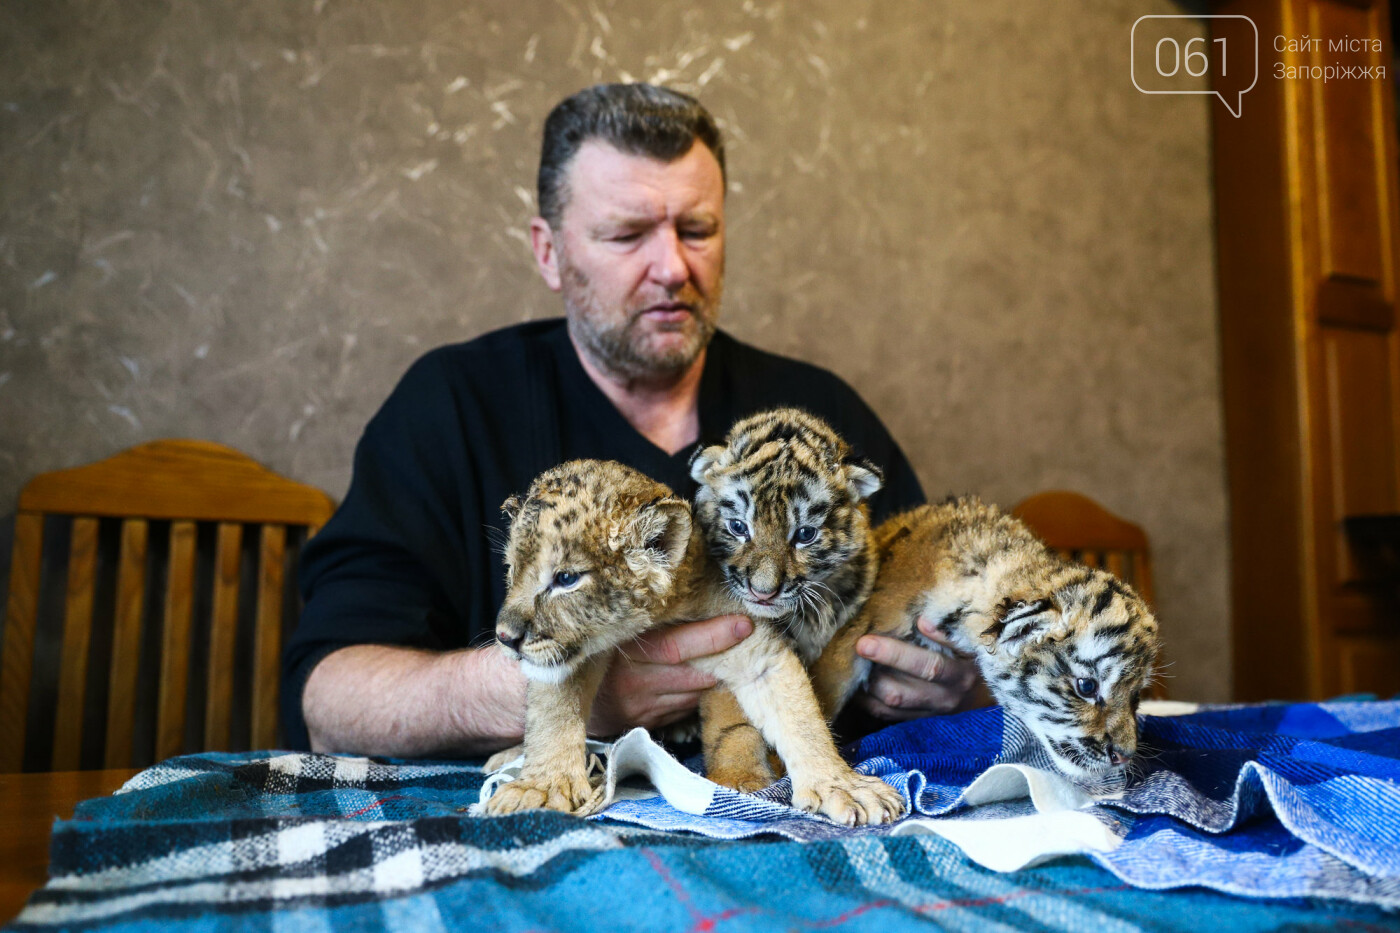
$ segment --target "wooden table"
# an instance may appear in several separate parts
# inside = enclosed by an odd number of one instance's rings
[[[109,795],[136,773],[136,768],[99,771],[0,774],[0,923],[8,923],[19,913],[31,893],[45,883],[48,877],[49,843],[54,817],[70,818],[77,803],[88,798]]]

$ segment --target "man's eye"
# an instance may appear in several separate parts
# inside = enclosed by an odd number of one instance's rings
[[[571,588],[577,584],[581,578],[581,574],[569,571],[558,571],[553,578],[553,587],[556,589],[567,589]]]
[[[1088,700],[1096,699],[1098,693],[1099,685],[1095,679],[1089,678],[1077,678],[1074,685],[1076,692],[1081,698]]]
[[[794,538],[797,544],[806,544],[812,542],[817,536],[818,530],[812,526],[801,526],[795,531]]]
[[[744,521],[736,519],[732,519],[727,522],[726,527],[730,534],[737,538],[746,539],[749,537],[749,530],[747,525]]]

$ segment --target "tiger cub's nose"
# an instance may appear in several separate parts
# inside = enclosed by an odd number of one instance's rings
[[[781,584],[775,586],[770,590],[763,590],[756,586],[751,580],[748,586],[750,594],[755,601],[762,603],[767,603],[772,601],[777,595],[781,588]]]
[[[1126,764],[1132,757],[1131,753],[1125,753],[1109,743],[1107,749],[1108,756],[1110,763],[1114,766],[1120,766]]]
[[[524,633],[514,634],[502,629],[498,629],[496,635],[498,642],[511,651],[518,654],[524,638]]]

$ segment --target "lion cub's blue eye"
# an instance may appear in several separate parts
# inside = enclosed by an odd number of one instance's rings
[[[727,522],[726,527],[730,534],[738,538],[745,539],[749,538],[749,530],[747,525],[744,521],[737,519],[732,519]]]
[[[1075,682],[1075,689],[1080,697],[1091,700],[1097,697],[1099,685],[1095,679],[1089,678],[1078,678]]]
[[[575,585],[580,580],[580,574],[576,572],[561,571],[556,573],[553,579],[553,587],[561,589],[566,589]]]
[[[800,526],[796,531],[794,537],[795,541],[799,544],[807,544],[814,540],[817,536],[817,528],[810,526]]]

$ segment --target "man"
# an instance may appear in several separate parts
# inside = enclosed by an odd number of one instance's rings
[[[829,372],[750,349],[716,330],[724,266],[724,164],[721,137],[711,116],[692,98],[644,84],[588,88],[558,105],[547,120],[539,176],[539,216],[531,222],[531,240],[540,275],[564,300],[566,320],[524,324],[430,353],[416,363],[368,426],[356,452],[354,479],[343,506],[302,555],[302,584],[307,607],[284,656],[283,713],[289,744],[320,750],[403,756],[474,755],[519,742],[523,730],[524,678],[490,643],[495,613],[503,598],[504,572],[486,531],[505,531],[497,506],[543,470],[564,460],[589,457],[621,460],[688,496],[693,488],[686,465],[699,440],[720,438],[734,420],[754,411],[783,404],[803,406],[828,419],[860,451],[885,469],[885,487],[874,499],[876,518],[923,501],[917,479],[893,439],[853,391]],[[687,716],[713,681],[683,662],[733,646],[753,629],[748,618],[729,616],[654,631],[624,652],[604,679],[590,722],[591,733],[610,736],[633,726],[656,727]],[[951,710],[962,701],[976,675],[971,662],[872,635],[859,648],[879,666],[859,704],[876,718],[895,719]]]

